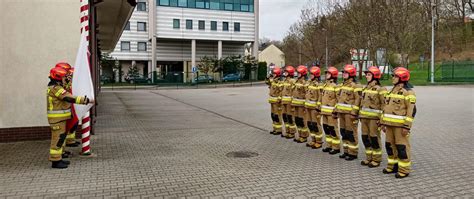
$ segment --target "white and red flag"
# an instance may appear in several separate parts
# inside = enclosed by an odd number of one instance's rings
[[[90,62],[89,41],[89,6],[87,1],[81,0],[81,8],[80,10],[81,14],[80,18],[81,24],[81,36],[79,48],[77,53],[76,60],[74,66],[74,73],[72,83],[72,91],[73,95],[78,96],[86,96],[90,99],[95,99],[93,85],[91,75],[90,66]],[[84,105],[74,104],[75,111],[77,118],[83,118],[92,106],[92,104]]]

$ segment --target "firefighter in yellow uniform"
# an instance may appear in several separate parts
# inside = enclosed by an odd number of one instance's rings
[[[74,115],[73,106],[71,109],[73,116],[70,120],[67,120],[67,128],[66,147],[76,147],[80,145],[80,143],[76,141],[76,131],[78,126],[78,122],[77,117],[76,119]],[[65,62],[58,62],[55,67],[63,68],[67,71],[66,80],[64,87],[69,93],[72,93],[72,79],[74,71],[74,68],[69,64]],[[68,151],[64,150],[63,151],[63,158],[65,158],[69,157],[72,153]]]
[[[284,79],[282,83],[282,89],[281,93],[282,97],[281,101],[282,107],[282,114],[283,120],[285,124],[285,134],[281,134],[282,137],[287,137],[293,135],[293,138],[296,131],[296,126],[293,120],[293,113],[291,104],[292,100],[292,92],[295,81],[293,78],[295,71],[294,67],[292,66],[286,66],[284,70]]]
[[[410,87],[408,83],[410,77],[410,73],[406,68],[398,67],[393,72],[392,82],[394,86],[390,92],[385,97],[385,102],[380,120],[380,124],[386,135],[386,142],[385,144],[388,157],[388,162],[387,167],[383,171],[384,174],[396,173],[395,178],[403,178],[409,175],[411,168],[411,160],[409,136],[412,125],[416,112],[416,99],[415,92]]]
[[[69,161],[62,160],[62,155],[66,137],[66,121],[72,117],[71,112],[71,103],[83,104],[92,103],[94,102],[85,97],[80,97],[72,96],[64,87],[65,84],[67,71],[59,67],[55,67],[50,70],[50,82],[48,83],[47,96],[47,115],[52,133],[49,160],[52,161],[52,168],[68,168]]]
[[[306,66],[301,65],[297,67],[298,77],[294,85],[293,94],[292,104],[294,111],[294,120],[296,124],[298,133],[298,138],[295,138],[294,141],[300,143],[306,143],[309,135],[309,131],[306,127],[304,120],[305,114],[305,104],[306,86],[305,88],[306,80],[307,70]],[[295,137],[294,135],[290,137]]]
[[[360,106],[359,117],[361,123],[362,135],[362,141],[365,148],[366,160],[361,161],[361,165],[367,166],[372,168],[380,166],[382,159],[381,136],[378,124],[384,101],[384,97],[387,92],[386,88],[380,85],[381,72],[377,66],[373,66],[368,68],[365,72],[367,81],[367,86],[363,89],[362,93],[362,97]]]
[[[360,107],[359,108],[361,93],[362,95],[362,86],[354,81],[355,80],[357,73],[355,66],[351,65],[346,65],[343,70],[343,76],[344,82],[340,85],[338,93],[338,102],[335,111],[339,119],[340,131],[341,137],[342,137],[344,153],[339,156],[339,157],[344,159],[350,161],[357,159],[358,153],[358,120],[357,118]]]
[[[306,85],[307,90],[306,95],[306,99],[305,106],[306,110],[305,115],[305,120],[306,128],[308,128],[310,133],[311,141],[307,143],[307,146],[316,149],[321,148],[323,143],[323,134],[320,126],[321,122],[320,109],[321,102],[318,101],[321,92],[320,77],[321,71],[318,66],[314,66],[310,68],[310,79]]]
[[[281,73],[281,68],[277,67],[275,67],[272,71],[272,75],[268,78],[266,82],[269,86],[269,98],[268,100],[271,105],[271,117],[273,122],[272,127],[273,125],[273,129],[270,133],[275,135],[279,135],[282,134],[282,112],[281,97],[282,85],[280,81]]]
[[[337,68],[331,66],[327,69],[326,74],[326,80],[321,89],[321,93],[319,101],[321,102],[321,113],[323,121],[323,129],[325,133],[325,139],[326,147],[321,151],[326,152],[332,155],[340,153],[340,136],[336,130],[337,124],[337,117],[333,114],[335,110],[335,106],[337,102],[337,96],[336,89],[338,88],[337,84],[338,72]]]

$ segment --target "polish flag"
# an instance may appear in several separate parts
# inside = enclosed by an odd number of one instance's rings
[[[90,64],[89,60],[90,54],[88,47],[88,43],[87,38],[88,31],[82,31],[80,44],[75,63],[74,68],[74,73],[72,83],[72,94],[75,96],[86,96],[90,99],[95,99],[93,85],[91,77]],[[92,104],[82,105],[78,104],[74,104],[75,112],[77,118],[83,118],[87,111],[93,106]]]

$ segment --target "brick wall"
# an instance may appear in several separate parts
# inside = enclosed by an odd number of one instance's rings
[[[0,128],[0,143],[5,142],[23,141],[30,140],[43,140],[50,139],[51,135],[50,128],[49,126],[41,126],[39,127],[31,127],[9,128]]]

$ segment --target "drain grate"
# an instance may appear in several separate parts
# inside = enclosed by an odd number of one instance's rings
[[[234,151],[236,152],[231,152],[226,154],[227,157],[234,158],[249,158],[258,156],[259,154],[255,152],[247,151]]]

